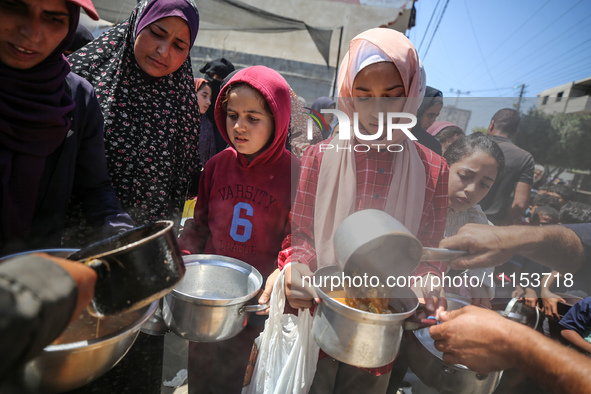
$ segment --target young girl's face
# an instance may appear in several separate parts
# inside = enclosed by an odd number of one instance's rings
[[[368,66],[361,70],[356,76],[353,83],[352,95],[354,98],[354,106],[359,115],[360,132],[366,134],[376,134],[379,129],[379,113],[383,112],[382,125],[382,139],[386,138],[387,122],[387,118],[385,115],[388,112],[401,112],[404,107],[404,99],[399,99],[405,96],[405,90],[401,75],[395,65],[390,62],[380,62]],[[392,122],[399,123],[395,118]]]
[[[486,195],[492,186],[496,178],[498,170],[498,163],[492,156],[480,150],[477,150],[471,154],[454,163],[450,167],[448,191],[449,195],[449,207],[457,211],[463,211],[473,206],[481,201]]]
[[[187,22],[179,17],[165,17],[150,24],[141,30],[136,39],[134,46],[134,54],[137,62],[141,69],[149,75],[153,77],[162,77],[172,73],[179,69],[186,59],[189,54],[190,46],[190,31]]]
[[[212,91],[210,86],[205,84],[203,84],[199,90],[198,89],[197,94],[198,104],[200,111],[201,114],[205,114],[211,104],[211,99]]]
[[[248,161],[250,162],[262,152],[270,143],[274,133],[274,119],[263,104],[263,97],[253,88],[246,86],[239,86],[231,90],[228,99],[227,104],[226,127],[230,141],[236,150],[240,153],[244,154]]]
[[[437,104],[433,105],[427,109],[423,115],[420,120],[420,124],[423,129],[427,130],[436,120],[440,113],[443,106],[442,102]]]

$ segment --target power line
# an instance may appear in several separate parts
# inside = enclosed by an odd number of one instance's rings
[[[510,39],[513,38],[516,33],[521,29],[539,12],[552,0],[549,0],[545,3],[534,12],[527,21],[526,21],[522,24],[517,29],[507,36],[507,38],[492,51],[489,53],[489,57],[491,55],[497,50],[502,47],[502,45]],[[483,61],[476,65],[475,68],[470,71],[465,77],[469,77],[474,71],[478,69],[481,64],[484,63],[484,58]]]
[[[438,1],[434,8],[428,23],[421,41],[418,48],[418,50],[419,52],[421,48],[424,40],[427,35],[429,28],[433,19],[435,15],[440,2],[442,1],[440,0],[438,0]]]
[[[589,70],[589,72],[591,75],[591,66],[587,65],[582,66],[576,69],[567,71],[567,72],[561,74],[549,76],[547,78],[535,81],[535,85],[550,85],[552,81],[561,80],[566,82],[554,84],[549,88],[555,87],[572,81],[576,76],[580,76],[583,71]],[[545,90],[550,89],[548,88],[540,90]],[[580,77],[576,79],[581,79]],[[587,76],[590,76],[588,73]]]
[[[585,16],[579,21],[572,25],[569,29],[565,30],[559,35],[555,37],[551,40],[547,42],[543,42],[541,46],[533,49],[531,52],[522,55],[521,57],[528,59],[535,54],[544,53],[560,44],[560,43],[551,46],[549,45],[560,38],[565,34],[576,27],[585,23],[584,27],[588,27],[588,21],[591,16],[591,14]],[[507,56],[496,65],[502,64],[502,63],[508,59],[516,59],[510,56]],[[501,76],[502,76],[513,70],[509,66]],[[568,41],[568,37],[569,38],[575,35],[575,32],[565,38],[563,41]],[[521,64],[523,63],[521,59],[516,60],[517,64]],[[527,44],[527,43],[521,46],[520,48]]]
[[[468,14],[468,20],[476,41],[477,45],[479,51],[486,69],[493,84],[496,88],[496,84],[493,78],[487,63],[485,59],[484,55],[473,25],[471,16],[468,7],[466,3],[466,0],[463,0],[464,5]]]
[[[474,90],[470,90],[471,93],[478,93],[482,92],[495,91],[506,90],[510,89],[512,90],[516,88],[516,86],[511,86],[513,87],[497,88],[486,89]]]
[[[438,29],[442,19],[444,15],[446,10],[449,3],[449,0],[446,0],[444,7],[437,24],[429,42],[428,46],[424,54],[423,58],[426,58],[427,54],[433,40]]]
[[[534,61],[535,57],[532,57],[537,54],[544,55],[561,43],[557,43],[554,45],[548,45],[555,41],[563,35],[566,31],[549,42],[542,44],[543,48],[536,48],[532,51],[528,53],[521,56],[521,59],[513,59],[517,62],[511,67],[507,67],[501,74],[497,74],[497,78],[501,78],[506,75],[512,72],[515,73],[516,70],[513,67],[520,65],[524,63],[522,59],[528,59],[528,63],[539,63]],[[588,24],[588,18],[591,17],[591,13],[578,23],[584,22]],[[531,72],[527,72],[527,77],[531,76]],[[572,40],[568,39],[563,40],[564,42]],[[544,65],[548,64],[544,59]],[[574,37],[574,34],[568,37]]]
[[[445,14],[445,10],[447,9],[447,5],[449,4],[449,0],[446,0],[445,4],[443,7],[443,11],[441,11],[441,16],[439,17],[439,21],[437,21],[437,26],[435,26],[435,30],[433,31],[433,35],[431,36],[431,40],[429,41],[429,45],[425,51],[425,55],[422,57],[425,58],[427,57],[427,52],[429,52],[429,48],[431,48],[431,44],[433,41],[434,36],[435,38],[435,33],[437,33],[437,29],[439,29],[439,25],[441,24],[441,20],[443,19],[443,14]]]
[[[591,37],[581,43],[577,43],[572,47],[568,48],[561,54],[554,57],[554,59],[548,62],[544,63],[544,67],[528,73],[516,79],[521,80],[527,78],[532,78],[532,76],[537,74],[541,71],[547,70],[548,66],[552,65],[556,63],[564,62],[565,57],[563,56],[571,52],[575,49],[580,50],[582,46],[590,42],[591,42]]]
[[[505,56],[505,58],[497,63],[497,66],[507,60],[512,58],[513,55],[526,45],[535,39],[539,37],[539,35],[548,28],[544,27],[534,34],[531,38],[516,49],[508,55]],[[579,0],[579,1],[562,14],[557,18],[552,21],[552,24],[555,24],[576,7],[585,0]],[[544,21],[544,26],[548,25],[548,21]],[[470,76],[471,74],[470,72],[466,77]],[[479,67],[477,66],[473,71]]]

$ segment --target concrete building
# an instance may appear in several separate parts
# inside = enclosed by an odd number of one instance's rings
[[[591,77],[572,82],[549,89],[537,94],[538,98],[537,108],[547,113],[591,113]]]

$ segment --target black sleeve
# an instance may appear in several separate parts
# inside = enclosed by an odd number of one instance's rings
[[[29,255],[8,260],[0,264],[0,380],[13,369],[20,366],[40,352],[43,348],[52,342],[63,331],[70,319],[77,301],[77,287],[71,276],[57,264],[43,258]]]

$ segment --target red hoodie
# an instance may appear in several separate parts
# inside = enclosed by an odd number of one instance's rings
[[[201,177],[194,218],[186,221],[184,230],[179,239],[180,248],[187,253],[215,254],[236,258],[254,266],[265,278],[277,267],[277,258],[283,240],[290,231],[289,214],[299,171],[299,161],[285,148],[291,114],[291,104],[288,85],[278,72],[263,66],[255,66],[241,70],[222,88],[215,105],[215,116],[219,131],[230,147],[211,158],[207,163]],[[245,82],[262,94],[271,109],[275,123],[275,132],[272,144],[249,163],[244,155],[236,151],[230,141],[226,127],[226,112],[221,104],[228,86],[240,82]]]

